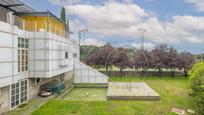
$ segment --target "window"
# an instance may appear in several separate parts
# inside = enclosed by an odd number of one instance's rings
[[[41,81],[41,79],[40,78],[36,78],[36,83],[40,83]]]
[[[75,58],[77,58],[77,53],[74,53],[73,56]]]
[[[37,84],[41,82],[41,79],[39,78],[34,78],[33,80],[32,78],[32,83],[35,84]]]
[[[68,59],[68,52],[65,52],[65,59]]]
[[[12,84],[11,87],[11,106],[12,108],[18,105],[19,105],[19,94],[20,90],[19,87],[19,83],[15,83],[17,84]]]
[[[27,90],[28,92],[27,88],[28,90],[27,86],[28,82],[27,84],[27,80],[22,80],[24,81],[21,81],[17,83],[11,85],[11,108],[15,107],[24,102],[27,100],[27,94],[28,96]]]
[[[28,48],[29,46],[29,40],[24,38],[18,37],[18,48]]]
[[[20,38],[19,36],[18,41],[18,72],[21,72],[29,70],[28,69],[28,47],[29,43],[28,39]]]
[[[26,101],[27,99],[27,80],[23,81],[21,81],[21,88],[20,101],[22,103]]]

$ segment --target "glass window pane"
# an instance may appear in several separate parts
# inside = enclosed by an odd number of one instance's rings
[[[11,105],[11,107],[15,107],[15,102],[12,102]]]
[[[19,100],[17,100],[16,103],[17,106],[19,104]]]

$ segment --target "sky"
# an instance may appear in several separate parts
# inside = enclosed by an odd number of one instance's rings
[[[180,52],[183,51],[187,51],[195,54],[204,52],[204,0],[21,0],[32,7],[38,11],[45,11],[49,10],[57,16],[59,16],[61,8],[64,6],[66,9],[67,15],[70,21],[70,28],[73,33],[72,38],[74,39],[78,39],[78,31],[85,28],[89,30],[86,32],[85,41],[84,43],[88,45],[96,45],[100,46],[106,43],[110,43],[115,46],[122,47],[141,47],[141,39],[142,33],[139,29],[144,29],[144,47],[150,50],[156,45],[161,43],[165,43],[175,48]]]

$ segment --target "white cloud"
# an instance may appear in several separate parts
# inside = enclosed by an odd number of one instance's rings
[[[68,5],[73,4],[77,4],[83,2],[80,0],[49,0],[51,4],[52,3],[54,5],[67,5],[70,4]]]
[[[186,4],[187,3],[195,5],[193,6],[196,7],[197,10],[201,12],[204,12],[204,0],[185,0]]]
[[[175,16],[170,19],[170,21],[166,22],[159,21],[159,19],[136,4],[128,3],[130,4],[123,3],[119,3],[115,1],[109,1],[102,5],[81,4],[71,5],[67,5],[66,7],[70,14],[78,18],[74,18],[74,20],[71,20],[73,27],[78,27],[74,25],[80,25],[79,22],[87,28],[89,29],[89,32],[96,34],[99,36],[119,36],[136,38],[140,38],[141,34],[138,29],[142,27],[146,29],[145,35],[145,39],[147,39],[158,42],[173,43],[177,43],[185,41],[192,43],[199,43],[204,41],[204,35],[202,31],[204,31],[204,17],[182,16]],[[79,21],[83,19],[83,22]]]
[[[86,40],[85,38],[85,43],[82,39],[81,44],[81,45],[85,45],[83,44],[87,45],[100,46],[102,46],[106,44],[105,42],[94,38],[87,38]]]

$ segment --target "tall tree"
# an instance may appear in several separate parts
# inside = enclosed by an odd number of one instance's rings
[[[148,70],[148,69],[150,66],[150,60],[149,62],[150,58],[150,54],[149,56],[150,53],[148,51],[140,49],[141,50],[138,50],[132,62],[131,61],[131,65],[135,67],[136,69],[141,68],[142,68],[142,70],[143,72]]]
[[[192,66],[195,62],[195,58],[194,57],[191,53],[187,52],[183,52],[179,54],[178,57],[178,67],[179,69],[183,69],[185,76],[186,77],[188,77],[188,71]]]
[[[177,50],[172,47],[170,47],[168,52],[167,55],[167,60],[166,60],[168,63],[167,68],[170,68],[172,72],[172,77],[175,77],[175,70],[177,66],[178,68],[178,63],[179,59],[178,61],[178,55]]]
[[[61,9],[60,18],[60,19],[64,21],[65,23],[66,21],[66,11],[64,7]]]
[[[152,55],[154,61],[152,66],[156,69],[158,69],[161,77],[162,75],[162,69],[167,67],[168,63],[167,59],[168,57],[168,52],[169,50],[167,44],[161,44],[157,45],[152,51],[152,53],[153,57]]]
[[[127,52],[127,50],[123,48],[117,48],[116,51],[113,56],[113,64],[118,67],[119,67],[121,72],[122,72],[123,69],[128,67],[129,65],[129,58]]]
[[[108,68],[112,65],[113,65],[113,57],[115,52],[113,47],[109,44],[107,44],[103,46],[97,50],[96,50],[90,55],[89,56],[86,61],[88,63],[86,64],[93,65],[94,65],[98,67],[105,67],[107,72],[108,72]]]

